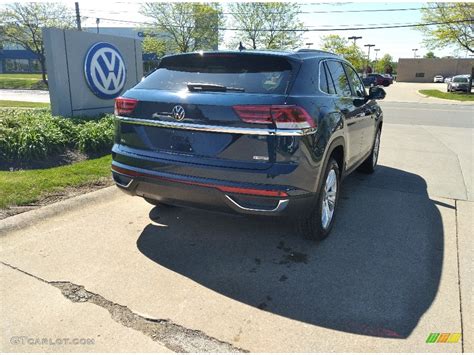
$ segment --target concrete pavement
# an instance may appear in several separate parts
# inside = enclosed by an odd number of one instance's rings
[[[119,351],[121,344],[112,330],[119,326],[132,339],[133,351],[153,351],[154,347],[172,349],[190,342],[198,349],[226,350],[230,343],[233,351],[306,352],[358,351],[369,352],[455,352],[472,351],[472,213],[472,128],[426,125],[428,117],[419,125],[415,116],[398,123],[395,110],[386,105],[379,170],[373,175],[353,174],[344,182],[338,218],[331,236],[320,245],[303,240],[287,220],[239,217],[181,208],[155,208],[140,199],[118,193],[107,193],[108,197],[48,218],[20,230],[5,232],[0,240],[0,261],[9,265],[1,268],[2,312],[0,350],[40,351],[36,348],[16,348],[9,344],[10,335],[89,337],[100,339],[99,345]],[[463,332],[463,341],[456,344],[426,344],[426,339],[431,332]],[[65,299],[55,281],[61,281],[77,290]],[[100,351],[101,347],[84,346],[63,351]],[[163,329],[151,326],[165,321],[172,335],[167,337]],[[47,327],[24,319],[38,319],[47,315]],[[87,321],[82,326],[82,309],[87,306]],[[143,320],[150,322],[140,326],[135,323]],[[55,351],[57,347],[51,346],[45,351]],[[85,301],[73,303],[69,299]]]
[[[0,348],[2,352],[80,352],[84,351],[107,352],[111,351],[122,352],[134,352],[138,347],[145,352],[169,352],[168,349],[141,333],[125,327],[114,321],[106,310],[85,302],[75,304],[64,298],[56,288],[45,282],[3,265],[0,265],[1,294],[1,333]],[[47,343],[42,343],[45,338]]]
[[[26,101],[33,102],[43,102],[50,103],[49,95],[49,91],[41,90],[27,90],[5,89],[0,89],[0,100]]]

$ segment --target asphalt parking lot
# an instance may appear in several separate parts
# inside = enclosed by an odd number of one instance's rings
[[[354,173],[344,182],[339,214],[330,238],[319,244],[303,240],[288,220],[240,217],[182,208],[158,208],[109,188],[93,193],[89,198],[62,202],[59,208],[46,208],[0,221],[0,292],[2,312],[0,351],[57,351],[246,351],[261,352],[449,352],[474,351],[472,311],[473,151],[474,106],[459,105],[399,103],[388,100],[382,103],[385,115],[378,172],[371,176]],[[426,344],[429,333],[463,333],[459,343]],[[94,339],[88,344],[31,344],[27,339]]]

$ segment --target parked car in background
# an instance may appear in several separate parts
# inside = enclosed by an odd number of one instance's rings
[[[389,85],[393,84],[394,79],[392,75],[390,74],[383,74],[382,76],[387,79],[388,79]]]
[[[385,98],[383,88],[372,87],[367,94],[363,83],[350,63],[337,55],[321,51],[301,50],[297,52],[235,51],[190,53],[163,57],[157,69],[115,101],[116,131],[112,154],[112,175],[117,185],[127,193],[143,197],[149,202],[158,206],[175,205],[252,215],[282,216],[298,225],[303,235],[310,239],[321,240],[329,234],[335,219],[342,178],[357,168],[371,174],[377,166],[383,117],[382,110],[375,100]]]
[[[433,82],[436,83],[443,83],[444,79],[442,75],[437,75],[435,76],[434,77]]]
[[[451,82],[452,78],[453,77],[447,77],[444,79],[444,83],[448,83]]]
[[[383,86],[387,87],[393,83],[393,78],[386,77],[380,74],[372,73],[371,74],[367,74],[367,75],[363,80],[365,86]]]
[[[448,83],[447,88],[447,92],[452,92],[461,91],[469,93],[471,91],[470,82],[470,76],[468,75],[459,75],[453,77],[451,82]]]

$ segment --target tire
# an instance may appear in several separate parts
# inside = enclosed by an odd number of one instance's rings
[[[300,217],[298,221],[298,228],[305,239],[316,241],[322,241],[329,235],[335,220],[338,202],[340,187],[340,169],[336,160],[331,157],[323,174],[320,185],[312,207],[306,215]]]
[[[161,206],[170,208],[175,207],[175,206],[164,203],[157,200],[151,199],[152,198],[143,197],[145,201],[152,205],[157,206]]]
[[[370,154],[367,158],[360,166],[358,170],[365,173],[370,174],[374,173],[377,163],[379,154],[380,146],[381,129],[379,127],[374,138],[372,149]]]

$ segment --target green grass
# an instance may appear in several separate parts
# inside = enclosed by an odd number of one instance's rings
[[[420,93],[427,96],[445,99],[451,100],[462,101],[474,101],[474,94],[462,93],[453,93],[443,92],[439,90],[419,90]]]
[[[0,74],[0,89],[38,89],[47,90],[46,85],[42,81],[41,74],[35,74],[19,73],[17,74]]]
[[[111,156],[108,155],[103,157],[96,159],[82,161],[74,164],[46,169],[27,170],[15,171],[0,171],[0,208],[5,208],[9,206],[22,205],[34,202],[38,200],[43,196],[67,187],[74,187],[95,182],[102,178],[110,176]]]
[[[0,74],[0,80],[5,79],[21,79],[36,80],[40,80],[42,79],[42,75],[37,73],[16,73],[12,74]]]
[[[0,100],[0,107],[11,107],[40,108],[49,108],[50,104],[49,103],[37,102],[15,101],[11,100]]]

